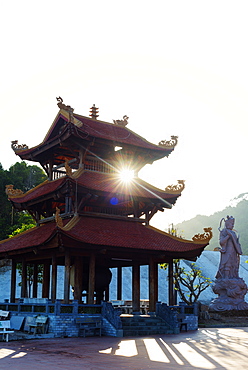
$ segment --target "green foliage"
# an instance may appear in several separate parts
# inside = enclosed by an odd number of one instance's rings
[[[12,166],[11,166],[9,170],[4,170],[0,163],[0,240],[8,238],[9,235],[12,235],[15,230],[18,229],[24,230],[25,226],[22,225],[34,225],[33,219],[28,213],[24,212],[17,212],[11,208],[12,206],[5,192],[6,185],[12,184],[14,187],[14,189],[19,189],[25,192],[31,189],[47,179],[46,175],[40,167],[34,165],[30,166],[23,162],[18,162]]]
[[[177,260],[173,260],[173,274],[175,290],[177,290],[182,300],[189,305],[191,305],[198,300],[201,293],[210,286],[212,282],[210,278],[203,276],[200,268],[194,263],[190,263],[190,270],[186,270],[186,268],[180,266],[180,260],[176,259]],[[164,269],[167,269],[168,265],[167,263],[159,265]]]

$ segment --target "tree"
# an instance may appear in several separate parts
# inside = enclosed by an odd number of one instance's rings
[[[200,268],[194,263],[190,263],[190,270],[186,270],[186,268],[180,266],[180,260],[176,259],[178,260],[173,260],[173,274],[175,290],[177,290],[182,300],[189,305],[191,305],[198,300],[201,293],[210,286],[212,282],[210,278],[204,277]],[[168,266],[168,264],[162,264],[160,268],[166,269]]]
[[[5,189],[6,185],[12,184],[15,189],[19,189],[25,192],[31,189],[47,179],[47,177],[43,170],[39,167],[34,165],[30,166],[23,162],[18,162],[12,166],[11,166],[9,170],[4,170],[0,163],[0,240],[7,238],[17,229],[23,228],[22,224],[29,224],[33,223],[33,219],[28,213],[24,211],[20,212],[16,212],[12,207],[11,203],[5,193]]]
[[[29,216],[31,219],[31,216],[27,214],[23,214],[23,221],[26,220],[24,224],[23,222],[21,227],[14,230],[11,235],[9,235],[10,238],[15,236],[35,226],[35,225],[34,221],[29,219]],[[31,297],[31,289],[33,284],[34,278],[34,266],[32,265],[28,265],[27,268],[27,274],[28,292],[28,296]],[[38,264],[38,272],[37,281],[38,283],[42,283],[43,275],[43,265]],[[17,263],[16,267],[20,276],[22,276],[22,265],[21,263]],[[22,283],[22,282],[18,283],[21,287]]]

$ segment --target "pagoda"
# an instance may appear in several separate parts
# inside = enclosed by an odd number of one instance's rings
[[[184,188],[184,180],[160,190],[139,178],[138,173],[145,165],[170,155],[177,144],[177,136],[172,136],[170,140],[163,140],[157,145],[151,143],[127,128],[128,116],[110,123],[98,120],[99,110],[93,104],[88,117],[74,113],[74,109],[64,104],[62,98],[57,98],[59,111],[45,137],[39,145],[29,148],[25,145],[19,145],[17,140],[12,142],[12,148],[21,159],[39,163],[47,174],[48,180],[25,193],[8,185],[6,190],[9,199],[16,211],[28,211],[35,221],[36,227],[14,237],[0,242],[0,259],[7,258],[12,260],[11,291],[10,302],[15,302],[16,278],[16,263],[22,262],[22,280],[21,297],[27,297],[27,265],[33,265],[35,273],[32,296],[37,298],[37,265],[43,265],[42,297],[51,299],[53,303],[57,298],[57,265],[64,265],[64,303],[69,303],[71,286],[73,289],[74,299],[82,303],[82,291],[86,292],[88,304],[98,303],[102,300],[109,301],[109,286],[111,279],[111,268],[117,268],[117,299],[122,299],[122,267],[132,266],[132,303],[134,312],[140,310],[140,265],[149,265],[149,309],[153,313],[158,297],[158,263],[169,263],[169,303],[174,304],[172,268],[174,259],[184,259],[195,261],[208,244],[211,234],[209,229],[187,241],[150,226],[150,221],[156,212],[172,208]],[[130,171],[134,177],[129,179]]]

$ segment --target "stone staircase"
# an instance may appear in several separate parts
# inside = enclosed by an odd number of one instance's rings
[[[159,317],[154,315],[150,316],[151,315],[122,315],[121,318],[123,330],[123,336],[147,336],[157,334],[173,334],[173,331],[165,321]]]

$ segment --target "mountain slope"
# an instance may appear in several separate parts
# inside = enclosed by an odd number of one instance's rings
[[[211,250],[219,246],[219,233],[218,229],[222,218],[226,218],[227,215],[235,217],[235,225],[234,227],[238,232],[240,236],[240,241],[242,248],[244,254],[248,255],[248,193],[243,193],[237,197],[232,200],[229,206],[222,210],[217,212],[210,216],[198,215],[191,219],[175,225],[178,235],[182,235],[185,239],[191,239],[193,235],[194,235],[202,231],[204,227],[212,227],[213,233],[213,237],[209,245],[206,249]]]

